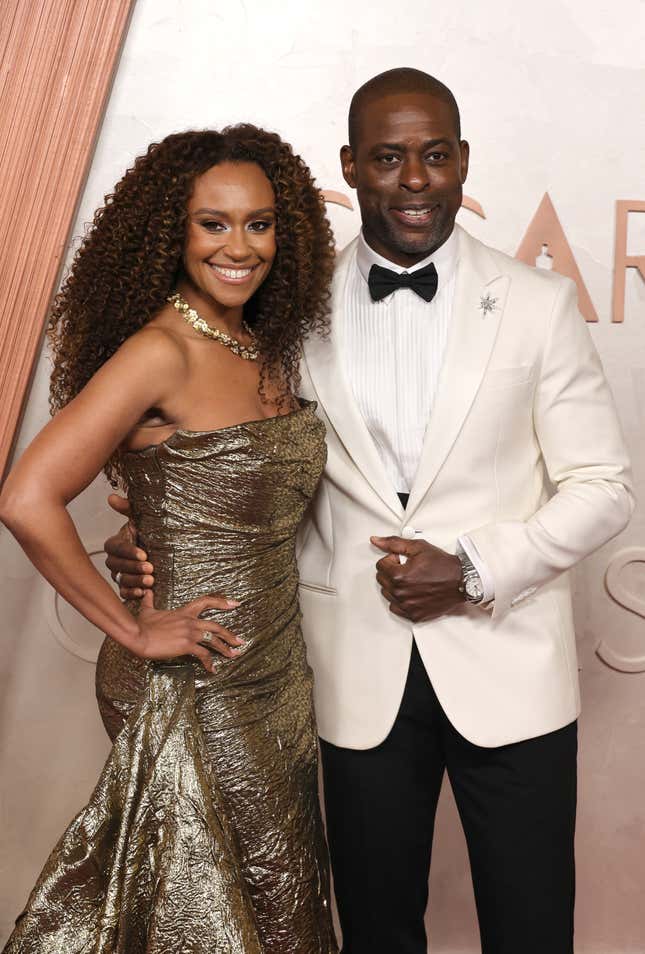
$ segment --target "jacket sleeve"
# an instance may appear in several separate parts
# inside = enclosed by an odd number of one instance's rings
[[[533,423],[546,469],[556,493],[526,521],[505,521],[486,525],[468,534],[494,581],[493,619],[507,614],[513,606],[612,538],[626,526],[634,507],[629,461],[612,396],[588,329],[577,308],[575,283],[562,279],[549,322],[534,402]]]

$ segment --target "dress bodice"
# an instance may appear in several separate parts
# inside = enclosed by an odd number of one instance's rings
[[[238,610],[209,614],[247,640],[256,641],[278,631],[297,610],[297,567],[295,557],[295,533],[319,480],[325,461],[324,427],[315,414],[315,404],[303,401],[300,409],[288,414],[204,432],[179,430],[163,443],[124,455],[123,461],[133,515],[141,542],[155,568],[155,608],[175,608],[200,596],[219,593],[242,602]]]

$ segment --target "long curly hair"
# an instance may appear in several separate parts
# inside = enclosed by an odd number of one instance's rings
[[[244,316],[256,334],[261,361],[260,392],[264,398],[267,379],[277,382],[283,403],[299,386],[299,362],[303,338],[313,332],[326,333],[334,258],[334,241],[323,198],[305,162],[277,135],[247,123],[216,130],[190,131],[170,135],[138,157],[96,213],[53,304],[47,331],[54,362],[50,388],[50,406],[53,414],[71,401],[124,341],[160,312],[180,276],[187,221],[187,206],[196,177],[223,161],[257,163],[272,184],[276,201],[276,256],[268,277],[244,308]],[[105,473],[115,486],[121,475],[118,453],[105,465]]]

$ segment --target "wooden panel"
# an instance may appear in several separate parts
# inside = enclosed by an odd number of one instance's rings
[[[41,342],[49,305],[54,292],[79,198],[85,179],[134,0],[0,0],[0,183],[0,419],[0,474],[5,472]]]

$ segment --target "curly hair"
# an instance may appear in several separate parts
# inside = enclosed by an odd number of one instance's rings
[[[330,291],[334,260],[334,241],[323,198],[305,162],[277,135],[247,123],[216,130],[190,131],[170,135],[138,157],[100,207],[78,249],[71,268],[53,304],[47,331],[54,361],[50,390],[50,406],[53,414],[73,399],[127,338],[140,329],[161,310],[180,276],[187,220],[187,206],[196,177],[223,161],[257,163],[273,186],[276,203],[276,256],[268,277],[244,308],[244,315],[256,335],[261,360],[260,393],[264,398],[267,379],[278,383],[283,404],[300,383],[298,369],[303,338],[312,331],[327,332]],[[117,453],[105,466],[105,473],[115,486],[121,474]]]

